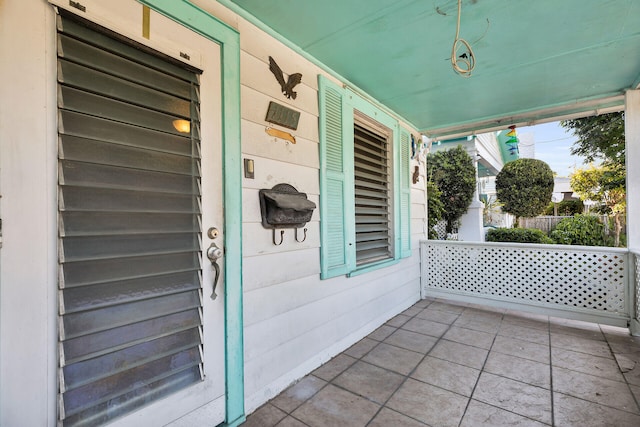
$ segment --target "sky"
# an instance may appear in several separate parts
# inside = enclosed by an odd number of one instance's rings
[[[520,144],[526,143],[531,140],[535,141],[535,158],[546,162],[555,173],[560,177],[566,177],[570,175],[575,167],[582,167],[584,164],[584,158],[570,155],[570,148],[576,139],[571,133],[560,126],[559,122],[553,122],[527,127],[520,127],[516,129],[518,136],[521,140]],[[525,134],[532,133],[534,138],[527,138]]]

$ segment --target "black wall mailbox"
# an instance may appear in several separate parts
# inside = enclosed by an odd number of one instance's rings
[[[260,203],[262,218],[262,225],[266,228],[298,228],[302,227],[310,220],[314,210],[316,207],[315,203],[307,199],[307,194],[298,192],[293,186],[287,184],[279,184],[270,189],[263,189],[259,191]]]
[[[304,230],[304,239],[298,240],[297,233],[297,229],[303,227],[306,223],[310,221],[313,212],[316,207],[315,203],[307,199],[307,195],[298,191],[292,186],[288,184],[279,184],[270,189],[261,189],[259,193],[262,222],[263,227],[273,230],[273,241],[275,245],[280,245],[283,239],[284,229],[280,233],[280,243],[276,243],[275,229],[281,229],[292,228],[296,229],[296,241],[303,242],[306,238],[306,227]]]

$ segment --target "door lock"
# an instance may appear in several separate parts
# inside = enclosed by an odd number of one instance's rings
[[[221,248],[218,247],[215,243],[211,243],[211,244],[207,250],[207,256],[213,264],[213,262],[215,262],[223,256],[223,252]]]

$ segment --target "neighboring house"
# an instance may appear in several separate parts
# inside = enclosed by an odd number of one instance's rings
[[[554,177],[553,202],[558,202],[564,200],[579,200],[579,198],[576,194],[571,187],[570,178],[568,177]]]
[[[453,2],[441,10],[424,1],[344,1],[310,2],[234,0],[0,0],[0,178],[2,234],[0,253],[0,426],[102,425],[135,426],[241,424],[246,415],[422,298],[419,242],[426,237],[425,164],[412,156],[412,144],[424,135],[440,139],[602,109],[626,110],[630,162],[640,162],[639,38],[640,14],[634,2],[616,0],[584,9],[581,1],[527,2],[526,13],[512,19],[521,6],[509,1],[464,2],[477,10],[461,19],[478,38],[478,68],[469,80],[455,74],[447,60],[455,22]],[[495,174],[501,159],[479,134],[472,143],[482,164]],[[640,226],[629,221],[630,248],[640,241]],[[629,218],[638,217],[640,202],[630,191]],[[629,167],[629,189],[640,187],[640,175]],[[511,49],[533,40],[541,43],[533,49]],[[526,41],[515,38],[526,17]],[[608,25],[592,26],[601,16]]]

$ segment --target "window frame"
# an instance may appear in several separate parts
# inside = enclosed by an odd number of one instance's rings
[[[399,121],[351,89],[340,86],[320,74],[318,78],[319,89],[320,179],[321,280],[344,275],[351,277],[392,265],[411,255],[410,228],[410,192],[409,167],[410,133],[400,125]],[[355,204],[353,162],[354,144],[354,123],[363,123],[389,130],[391,182],[390,188],[391,204],[389,212],[392,223],[390,237],[393,257],[357,267],[355,256]],[[342,212],[341,217],[336,217],[338,212]]]

